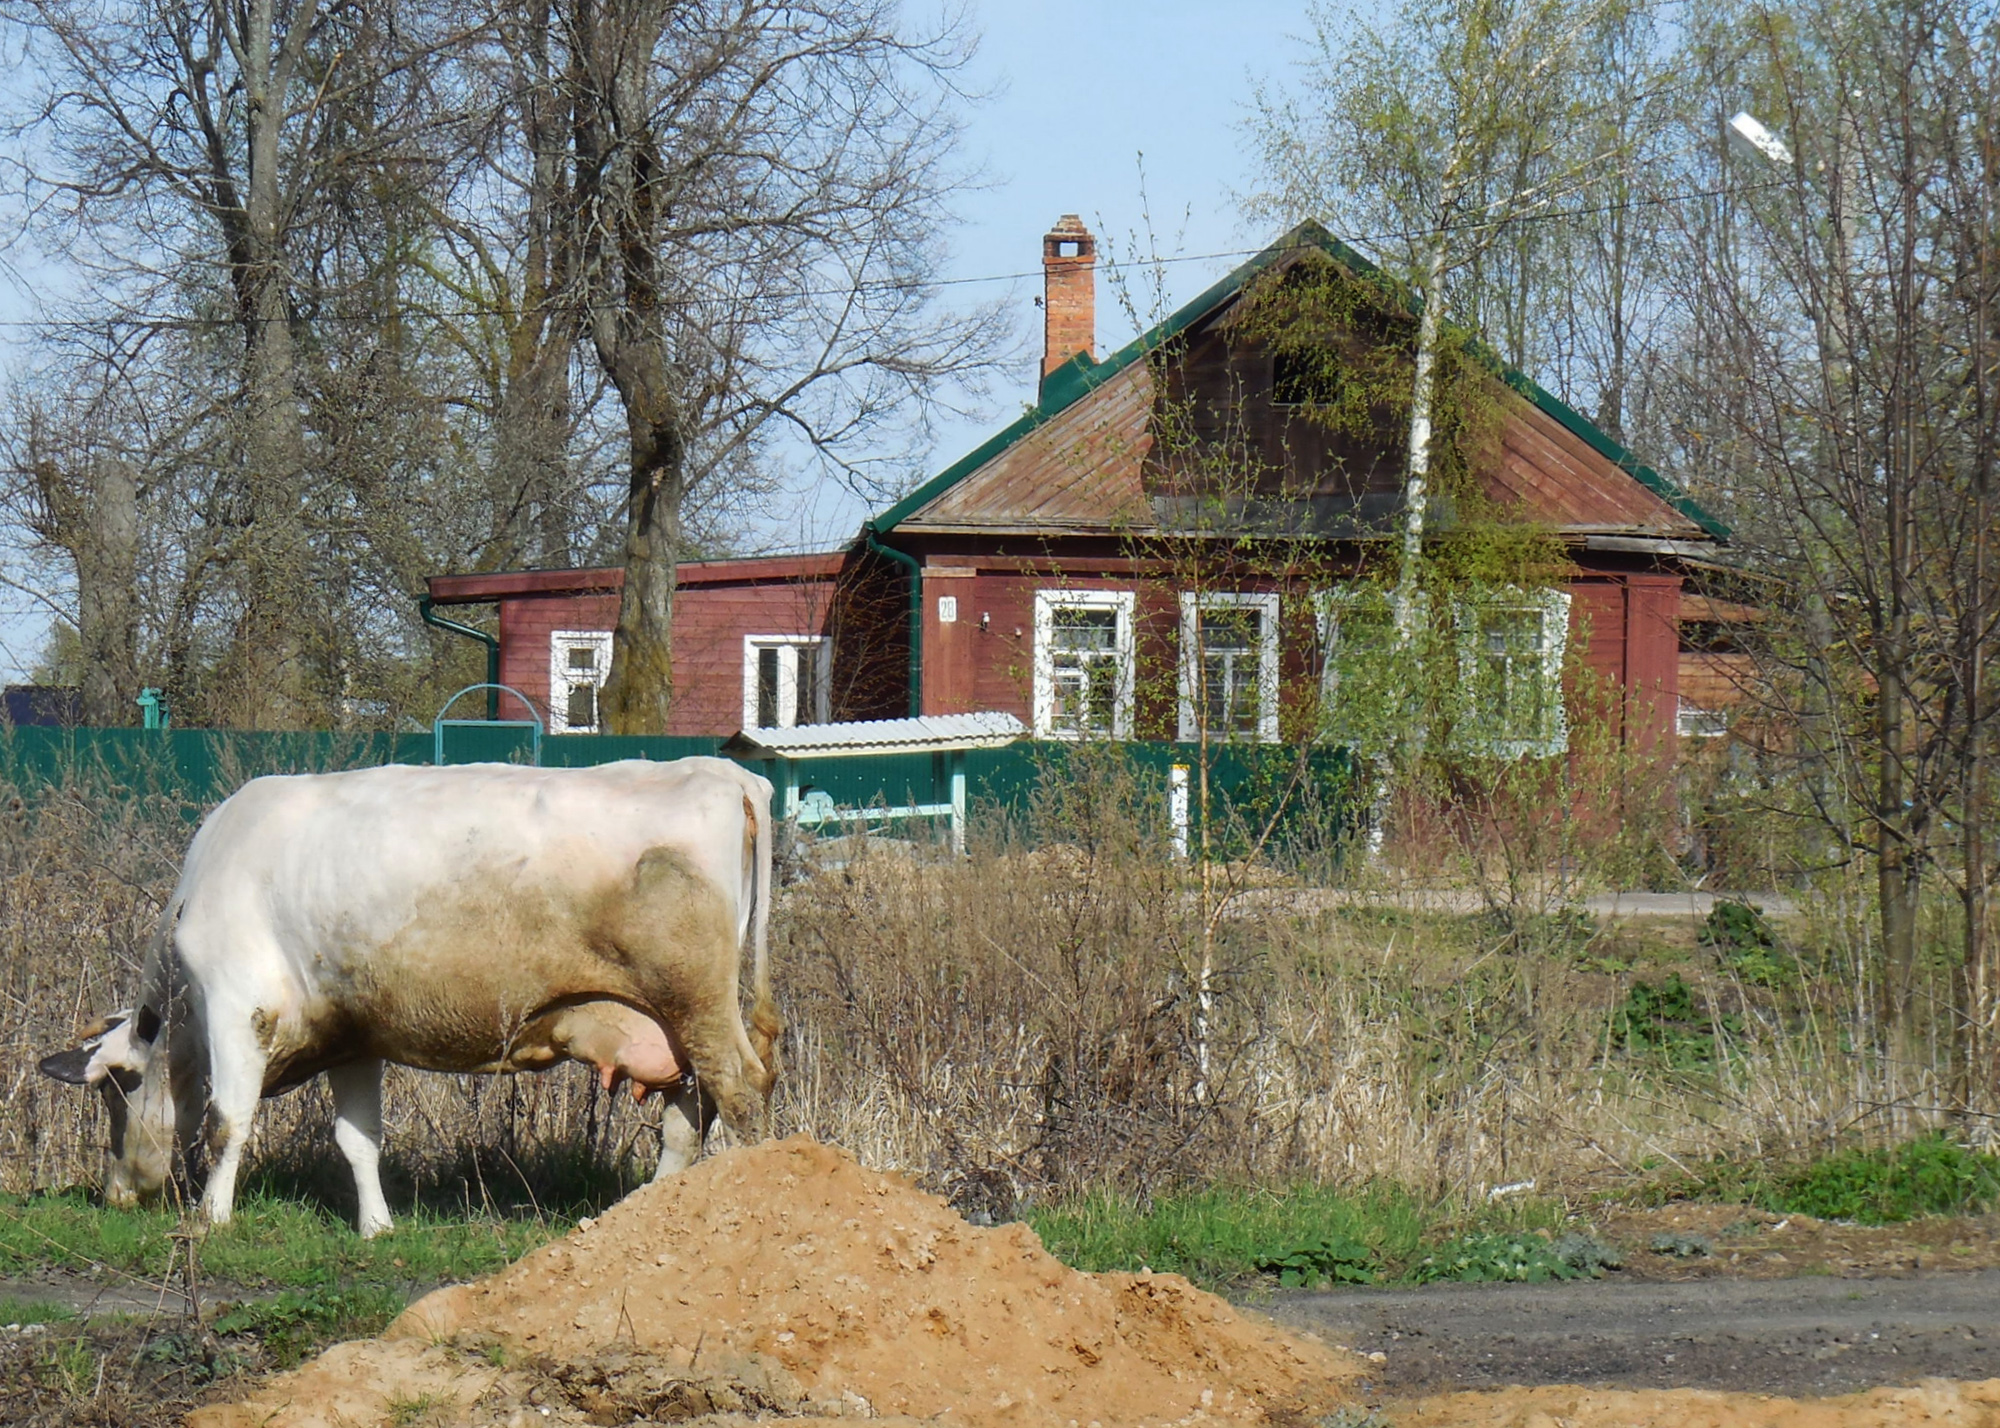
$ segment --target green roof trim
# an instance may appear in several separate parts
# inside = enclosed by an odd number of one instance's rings
[[[1315,221],[1307,220],[1209,287],[1164,320],[1100,362],[1092,362],[1080,353],[1042,379],[1037,403],[1011,423],[867,523],[878,536],[886,534],[1048,420],[1063,412],[1145,355],[1166,345],[1224,302],[1240,293],[1257,274],[1300,247],[1318,248],[1360,277],[1381,278],[1380,268]],[[1665,477],[1642,463],[1594,424],[1525,375],[1488,354],[1504,382],[1715,539],[1727,541],[1731,531]],[[1412,298],[1408,304],[1414,314],[1420,307]]]

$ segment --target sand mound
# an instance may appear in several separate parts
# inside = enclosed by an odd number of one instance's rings
[[[1175,1275],[1082,1275],[1051,1257],[1026,1225],[973,1229],[937,1199],[803,1137],[730,1152],[635,1193],[601,1217],[483,1282],[439,1291],[416,1304],[379,1340],[343,1345],[296,1373],[274,1380],[248,1404],[195,1415],[202,1427],[316,1428],[318,1424],[537,1424],[682,1419],[714,1412],[882,1416],[972,1424],[1143,1425],[1193,1420],[1307,1422],[1337,1407],[1355,1370],[1348,1357],[1238,1312]]]
[[[1947,1428],[2000,1428],[2000,1379],[1978,1383],[1930,1382],[1913,1387],[1878,1389],[1837,1398],[1800,1400],[1693,1390],[1627,1391],[1555,1387],[1449,1394],[1398,1408],[1394,1418],[1397,1428],[1632,1428],[1636,1425],[1671,1425],[1675,1428],[1897,1428],[1925,1424]]]

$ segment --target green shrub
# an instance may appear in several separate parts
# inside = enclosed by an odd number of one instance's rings
[[[1765,1197],[1764,1207],[1780,1213],[1804,1213],[1818,1218],[1854,1220],[1874,1224],[1900,1222],[1922,1215],[1982,1213],[2000,1202],[2000,1156],[1973,1151],[1936,1132],[1889,1150],[1842,1152],[1787,1175]]]
[[[1717,1026],[1731,1034],[1741,1029],[1738,1017],[1713,1018],[1697,1004],[1692,989],[1677,971],[1657,987],[1643,980],[1634,981],[1624,1001],[1612,1014],[1612,1039],[1630,1055],[1659,1060],[1679,1070],[1712,1066],[1716,1055],[1715,1032]]]
[[[1775,987],[1793,979],[1797,970],[1795,958],[1778,946],[1774,931],[1759,908],[1744,901],[1727,901],[1714,904],[1698,936],[1698,942],[1716,952],[1723,966],[1749,984]]]

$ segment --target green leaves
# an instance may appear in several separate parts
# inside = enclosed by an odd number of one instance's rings
[[[1321,1283],[1344,1284],[1373,1284],[1379,1278],[1379,1258],[1373,1250],[1358,1241],[1339,1235],[1325,1235],[1278,1254],[1262,1256],[1255,1261],[1255,1268],[1262,1273],[1275,1275],[1281,1287],[1315,1287]]]
[[[1464,1236],[1425,1256],[1414,1265],[1407,1277],[1416,1283],[1497,1281],[1534,1283],[1571,1280],[1587,1277],[1588,1272],[1565,1261],[1547,1239],[1531,1234],[1486,1234]]]

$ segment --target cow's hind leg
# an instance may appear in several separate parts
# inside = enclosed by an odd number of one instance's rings
[[[695,1077],[684,1077],[678,1088],[669,1095],[661,1125],[662,1147],[655,1179],[681,1173],[697,1159],[704,1143],[706,1131],[715,1121],[717,1107]]]
[[[330,1069],[327,1074],[335,1105],[335,1140],[353,1171],[359,1205],[358,1230],[362,1238],[370,1238],[391,1228],[391,1218],[380,1182],[379,1166],[382,1131],[382,1060],[369,1059]]]

